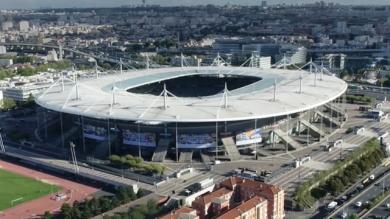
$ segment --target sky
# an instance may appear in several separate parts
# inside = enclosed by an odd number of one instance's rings
[[[47,7],[53,8],[74,7],[113,7],[132,4],[141,4],[141,0],[0,0],[0,9],[23,9]],[[233,4],[252,5],[260,4],[261,0],[199,0],[195,1],[191,0],[146,0],[147,4],[159,4],[164,6],[179,5],[195,5],[206,4],[225,4],[229,3]],[[337,2],[341,4],[365,4],[390,5],[390,0],[373,0],[369,1],[365,0],[333,0],[333,2]],[[267,0],[268,4],[272,4],[285,3],[290,4],[311,3],[317,0]],[[325,0],[326,3],[331,0]]]

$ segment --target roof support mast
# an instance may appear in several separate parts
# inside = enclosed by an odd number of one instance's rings
[[[182,52],[181,55],[181,67],[184,67],[184,56]]]
[[[65,89],[64,86],[64,75],[62,71],[61,73],[61,81],[62,91],[63,93]]]
[[[98,60],[94,59],[95,65],[95,70],[96,78],[98,79],[99,78],[98,71],[98,66],[97,61]]]
[[[302,91],[302,83],[303,77],[301,72],[300,76],[299,80],[300,78],[300,87],[299,92],[301,95]]]
[[[164,101],[164,109],[167,109],[168,108],[167,104],[167,100],[168,94],[166,87],[166,85],[164,82],[164,89],[163,93]]]
[[[112,88],[112,106],[116,104],[115,91],[116,93],[116,85],[115,82]]]
[[[75,80],[75,84],[76,96],[76,100],[79,100],[80,98],[78,86],[78,81],[76,76]]]
[[[275,77],[274,84],[274,91],[273,100],[275,103],[276,99],[276,88],[277,82]]]
[[[120,63],[119,61],[120,69],[120,73],[122,76],[123,72],[123,65],[122,58],[120,58]]]
[[[228,106],[228,91],[227,84],[225,81],[224,96],[224,108],[226,109]]]
[[[150,61],[149,56],[146,52],[146,69],[149,69],[150,67]]]

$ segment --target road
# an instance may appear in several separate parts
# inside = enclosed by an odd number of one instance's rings
[[[356,111],[351,114],[350,118],[344,126],[346,128],[356,126],[364,126],[366,130],[363,134],[357,135],[353,133],[345,134],[345,130],[341,129],[328,138],[337,139],[342,138],[344,142],[342,148],[336,148],[330,152],[326,152],[318,150],[317,151],[313,150],[309,153],[313,161],[321,162],[323,164],[332,164],[336,160],[347,155],[351,151],[355,148],[363,144],[369,140],[374,137],[378,137],[378,133],[382,133],[390,130],[390,119],[380,122],[369,119],[362,117],[361,113]],[[319,171],[311,167],[314,166],[309,164],[305,167],[301,167],[290,171],[280,176],[276,177],[269,182],[281,186],[286,189],[287,192],[294,191],[294,187],[295,187],[317,171]],[[382,110],[386,112],[390,112],[390,104],[386,103]]]
[[[384,191],[384,186],[389,185],[390,185],[390,174],[388,171],[385,176],[371,184],[361,192],[354,196],[345,204],[340,207],[330,215],[328,216],[331,217],[335,217],[340,216],[344,211],[347,215],[351,215],[354,214],[359,215],[359,214],[364,208],[365,203],[378,196]],[[361,201],[362,205],[363,206],[357,208],[356,203]]]
[[[384,200],[382,204],[381,204],[370,212],[367,217],[368,218],[379,218],[383,217],[385,218],[390,217],[390,210],[387,206],[388,203],[390,203],[390,197],[389,197],[385,200]]]

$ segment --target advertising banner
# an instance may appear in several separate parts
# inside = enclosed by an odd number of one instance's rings
[[[107,130],[106,128],[98,127],[91,125],[85,125],[84,128],[84,137],[87,138],[96,140],[101,141],[103,141],[107,139]]]
[[[156,147],[156,135],[153,133],[141,133],[133,132],[129,130],[123,130],[123,144],[130,145],[138,146],[139,145],[145,147]]]
[[[209,134],[180,134],[178,138],[178,147],[181,148],[194,148],[199,149],[206,148],[215,147],[215,139]]]
[[[260,129],[256,129],[241,133],[237,135],[236,136],[236,145],[240,146],[242,145],[246,145],[250,144],[259,143],[262,141],[261,133],[261,129],[259,128]]]

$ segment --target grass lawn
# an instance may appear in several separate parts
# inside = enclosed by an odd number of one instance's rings
[[[46,195],[52,192],[56,192],[59,188],[57,186],[44,183],[37,180],[10,172],[4,170],[0,168],[0,211],[11,207]],[[18,201],[14,201],[13,205],[10,203],[14,200]]]

